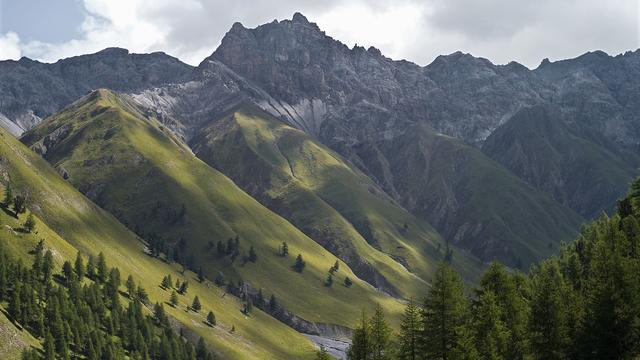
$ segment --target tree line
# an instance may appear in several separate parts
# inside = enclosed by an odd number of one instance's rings
[[[146,315],[145,308],[148,301],[146,291],[130,276],[125,283],[126,293],[120,290],[121,286],[120,271],[114,267],[109,267],[102,252],[96,257],[90,256],[86,264],[79,252],[73,265],[69,261],[65,262],[60,273],[56,273],[52,252],[44,248],[44,241],[40,241],[32,251],[34,260],[31,266],[25,266],[21,260],[13,258],[0,241],[0,302],[6,302],[8,315],[12,322],[41,341],[43,350],[25,349],[21,357],[26,360],[44,359],[49,360],[60,359],[117,360],[121,359],[208,360],[214,359],[202,340],[194,346],[172,330],[165,315]]]
[[[367,319],[364,313],[354,333],[347,357],[352,360],[373,360],[392,359],[413,360],[440,359],[444,360],[517,359],[563,360],[568,359],[637,359],[640,355],[640,179],[632,184],[630,193],[618,203],[617,212],[610,217],[604,215],[582,228],[576,240],[562,246],[559,254],[533,266],[526,275],[518,271],[513,271],[498,263],[492,263],[482,275],[477,287],[467,294],[460,276],[446,263],[441,264],[435,273],[431,287],[421,302],[409,301],[402,318],[399,333],[392,333],[379,306],[372,317]],[[318,358],[327,355],[319,352]]]

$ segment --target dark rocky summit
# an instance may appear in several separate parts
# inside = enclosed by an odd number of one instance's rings
[[[613,57],[601,52],[588,53],[574,59],[552,62],[546,59],[533,71],[517,63],[497,66],[488,60],[459,52],[440,56],[424,68],[408,61],[385,58],[377,48],[348,47],[326,35],[318,26],[297,12],[291,20],[275,21],[250,30],[236,22],[213,54],[194,69],[163,53],[135,55],[119,48],[44,64],[27,59],[0,62],[0,124],[18,134],[91,89],[103,86],[130,94],[151,113],[188,140],[215,119],[241,103],[250,102],[307,133],[344,156],[375,181],[395,202],[428,221],[449,241],[459,244],[486,260],[497,256],[514,265],[525,252],[528,257],[542,257],[548,253],[530,249],[532,242],[553,248],[559,241],[571,238],[581,220],[611,209],[638,171],[640,134],[640,51],[630,52]]]

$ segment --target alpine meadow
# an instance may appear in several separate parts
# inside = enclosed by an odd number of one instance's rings
[[[283,2],[147,1],[62,0],[55,4],[37,0],[0,5],[0,360],[143,360],[286,359],[333,360],[640,360],[640,49],[619,33],[638,22],[627,2],[528,5],[524,2],[414,1]],[[284,13],[294,15],[286,20],[264,20]],[[421,58],[425,65],[396,58]],[[355,41],[381,45],[363,47]]]

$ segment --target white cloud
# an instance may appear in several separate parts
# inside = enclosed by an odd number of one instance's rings
[[[16,60],[21,57],[20,41],[19,37],[16,33],[12,32],[7,32],[9,33],[0,36],[0,59],[11,59]]]
[[[0,35],[0,58],[16,58],[22,55],[49,62],[65,57],[98,51],[106,47],[115,46],[126,48],[133,52],[164,51],[189,63],[196,64],[213,51],[233,22],[239,21],[250,28],[275,19],[290,18],[295,11],[300,11],[333,37],[349,45],[376,46],[386,55],[397,59],[403,58],[425,65],[439,55],[461,50],[500,63],[516,60],[529,66],[536,66],[543,57],[558,59],[576,56],[590,50],[601,49],[613,54],[639,47],[640,30],[638,26],[639,9],[637,0],[567,0],[563,1],[495,0],[375,0],[325,1],[303,0],[262,1],[246,0],[227,1],[215,0],[83,0],[86,14],[81,26],[81,36],[61,43],[20,42],[18,35],[11,33]]]

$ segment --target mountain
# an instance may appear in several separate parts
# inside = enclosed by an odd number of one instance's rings
[[[158,287],[163,277],[169,273],[176,279],[190,282],[188,297],[180,297],[180,307],[174,308],[165,305],[165,310],[176,322],[176,332],[180,327],[191,340],[202,335],[217,354],[224,358],[243,359],[266,358],[272,359],[293,358],[313,358],[312,343],[299,333],[258,309],[249,318],[242,313],[242,301],[218,288],[212,286],[211,282],[200,283],[193,272],[181,273],[179,267],[148,255],[142,241],[111,215],[85,197],[59,175],[53,167],[3,129],[0,129],[0,173],[5,187],[9,180],[15,194],[25,195],[29,200],[29,209],[37,215],[36,232],[31,234],[12,230],[19,229],[26,219],[27,213],[15,219],[12,215],[0,210],[0,220],[3,225],[2,245],[17,256],[22,256],[27,264],[34,260],[27,254],[40,239],[44,239],[46,248],[51,249],[54,255],[57,271],[65,260],[73,261],[78,250],[86,256],[104,252],[109,265],[119,267],[123,280],[130,274],[146,289],[151,303],[168,301],[170,293]],[[213,329],[202,324],[204,314],[184,311],[184,305],[189,303],[193,295],[198,295],[205,309],[211,309],[216,315],[218,326]],[[19,353],[11,350],[15,343],[0,347],[0,357],[5,358],[3,349],[19,358]],[[7,329],[12,332],[17,327],[1,324],[0,331]],[[28,343],[32,341],[24,331],[17,333]],[[229,330],[234,325],[236,332],[230,335]]]
[[[107,90],[100,89],[91,93],[43,122],[25,134],[22,140],[45,158],[79,190],[149,242],[157,241],[163,244],[160,248],[167,256],[193,270],[202,269],[203,274],[210,279],[219,279],[233,285],[242,280],[244,291],[255,295],[260,287],[266,294],[274,294],[283,307],[307,322],[333,324],[347,327],[356,322],[358,311],[378,301],[395,317],[400,309],[400,302],[378,291],[355,275],[346,263],[341,263],[335,275],[336,286],[324,286],[328,272],[337,258],[284,219],[266,208],[240,189],[226,176],[202,162],[170,131],[153,118],[147,118],[129,98]],[[292,269],[295,257],[300,254],[307,264],[301,274]],[[239,243],[222,254],[218,252],[218,243],[226,246],[235,239]],[[289,258],[277,254],[283,241],[289,245]],[[351,310],[355,316],[349,317],[332,309]],[[353,280],[351,287],[341,285],[346,276]],[[258,259],[248,260],[252,248]],[[297,292],[294,297],[290,293],[293,288]]]
[[[311,238],[347,263],[359,277],[378,287],[395,294],[411,294],[422,290],[425,281],[431,278],[435,265],[445,257],[445,244],[436,231],[427,223],[416,218],[398,205],[372,181],[346,160],[304,132],[286,124],[254,106],[242,105],[223,118],[213,120],[210,126],[203,129],[189,142],[196,156],[229,176],[240,186],[266,206],[289,220]],[[454,266],[464,271],[466,279],[473,280],[481,266],[477,261],[463,252],[456,251]]]
[[[149,54],[131,54],[125,49],[109,48],[94,54],[78,56],[61,60],[53,64],[40,63],[23,57],[18,61],[0,61],[0,122],[15,135],[19,135],[25,130],[30,128],[47,116],[57,111],[93,89],[107,87],[117,91],[137,91],[170,83],[187,81],[191,76],[192,68],[176,59],[160,52]]]
[[[136,55],[114,49],[44,65],[27,60],[0,63],[0,76],[10,80],[0,86],[12,86],[0,95],[11,107],[1,108],[2,123],[17,133],[66,104],[93,87],[103,86],[129,94],[143,109],[143,115],[155,117],[189,144],[222,129],[214,124],[243,104],[254,104],[340,156],[343,162],[366,178],[394,205],[437,231],[444,241],[486,261],[496,258],[513,265],[529,263],[547,255],[563,240],[572,238],[581,220],[610,209],[638,168],[637,149],[639,138],[634,100],[640,79],[640,52],[630,52],[613,57],[598,51],[573,59],[551,63],[547,60],[534,71],[514,62],[502,66],[459,52],[439,57],[427,66],[389,59],[375,48],[349,47],[328,36],[316,25],[297,12],[290,20],[276,21],[250,29],[236,22],[216,50],[195,69],[163,54]],[[533,135],[540,139],[554,139],[546,145],[527,146],[528,116],[551,125],[538,127]],[[234,179],[242,179],[236,164],[227,164],[220,158],[204,158]],[[237,180],[240,186],[257,197],[271,188]],[[58,70],[64,65],[74,69],[90,69],[81,78]],[[295,223],[284,209],[278,209],[263,197],[258,199]],[[539,156],[534,152],[553,153],[569,151],[576,156]],[[385,281],[370,274],[367,280],[380,286]],[[578,194],[571,187],[577,180],[585,191]],[[80,84],[71,91],[57,84]],[[265,174],[273,175],[273,164],[266,164]],[[48,76],[31,76],[31,67]],[[26,122],[23,117],[32,112],[38,116]],[[357,225],[359,237],[371,240]],[[382,246],[375,250],[398,255]],[[537,108],[558,109],[545,113]],[[351,256],[343,252],[337,255],[345,259]]]

